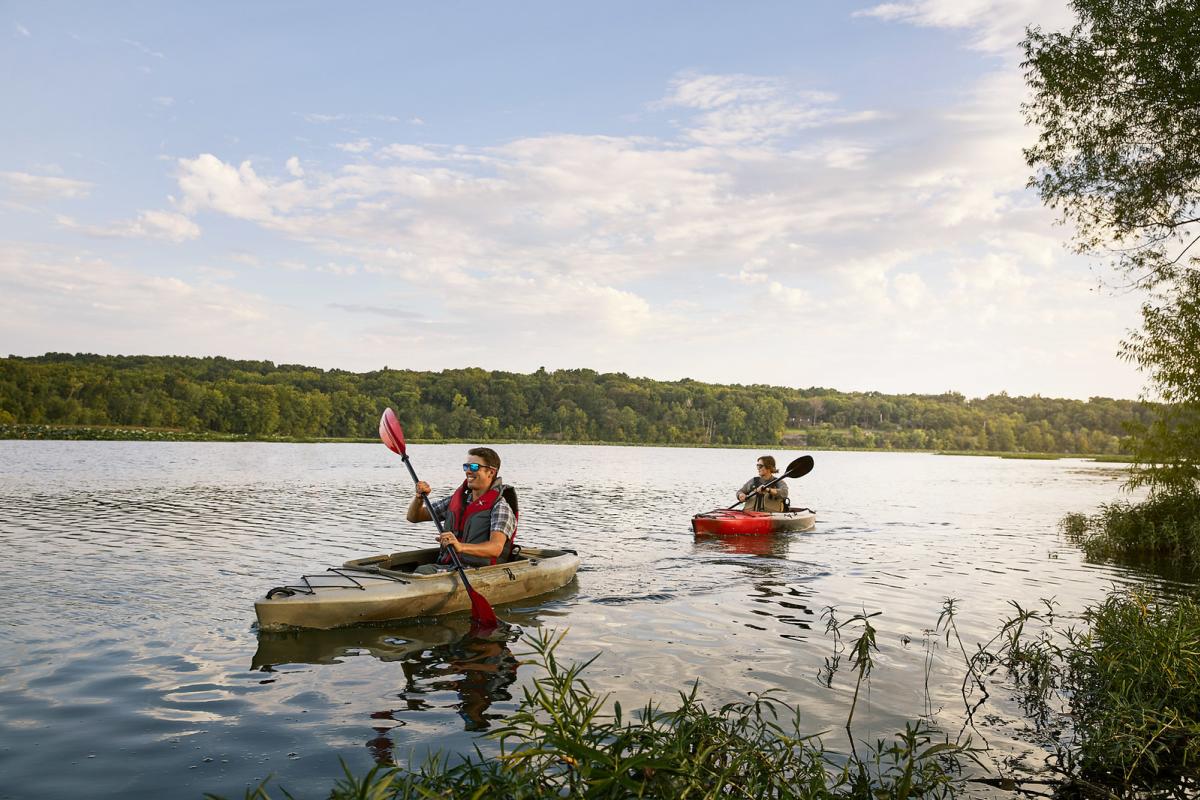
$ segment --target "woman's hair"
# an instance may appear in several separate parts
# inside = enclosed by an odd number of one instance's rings
[[[493,468],[498,471],[501,464],[500,456],[493,449],[485,447],[477,447],[469,450],[467,454],[480,458],[482,463]]]

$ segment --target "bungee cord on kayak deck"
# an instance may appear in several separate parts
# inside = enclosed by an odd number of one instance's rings
[[[292,596],[298,593],[309,595],[315,595],[317,589],[356,589],[365,591],[367,587],[355,577],[346,573],[350,571],[362,573],[364,578],[390,581],[406,584],[411,582],[401,577],[382,573],[376,568],[352,567],[329,567],[326,573],[303,575],[300,578],[304,585],[292,584],[275,587],[267,592],[266,598],[270,599],[277,596]],[[332,577],[329,572],[344,579],[348,583],[338,584],[315,585],[310,582],[310,578]]]

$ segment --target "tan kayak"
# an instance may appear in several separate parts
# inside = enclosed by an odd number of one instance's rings
[[[304,576],[299,583],[275,588],[254,604],[260,630],[299,628],[329,629],[359,624],[446,614],[471,609],[471,602],[456,571],[425,575],[412,572],[419,564],[432,563],[438,551],[434,548],[354,559],[323,574]],[[523,548],[517,559],[501,564],[467,569],[471,586],[494,606],[550,592],[573,580],[581,559],[571,550]]]

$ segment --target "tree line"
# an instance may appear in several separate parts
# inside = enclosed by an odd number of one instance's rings
[[[374,438],[381,409],[393,406],[413,439],[462,439],[712,445],[765,445],[1121,454],[1129,449],[1126,426],[1146,423],[1152,412],[1149,403],[1103,398],[1079,400],[997,395],[971,400],[958,393],[902,395],[760,385],[717,385],[687,379],[670,382],[581,369],[517,373],[470,368],[429,372],[389,369],[363,373],[219,357],[131,356],[49,353],[42,356],[0,358],[0,423],[19,436],[21,425],[134,426],[267,438]]]

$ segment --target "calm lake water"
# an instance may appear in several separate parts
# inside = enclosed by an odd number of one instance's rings
[[[817,531],[762,540],[694,539],[689,516],[732,502],[734,489],[754,474],[755,450],[503,445],[504,477],[521,492],[520,543],[577,548],[585,560],[575,583],[547,598],[497,610],[515,629],[494,641],[469,640],[464,615],[393,626],[258,636],[252,602],[271,587],[359,556],[429,545],[433,528],[404,523],[412,486],[400,459],[380,445],[0,441],[0,539],[7,550],[0,576],[0,798],[51,797],[130,798],[199,797],[206,791],[237,797],[266,777],[301,798],[325,797],[344,760],[356,772],[437,749],[468,752],[483,731],[510,712],[536,668],[517,662],[529,649],[515,638],[536,627],[569,629],[559,657],[575,661],[601,654],[585,677],[630,708],[653,696],[667,704],[696,677],[710,706],[777,686],[832,749],[846,747],[844,724],[855,682],[847,664],[826,687],[821,673],[833,649],[821,613],[832,605],[840,618],[874,611],[880,650],[870,687],[854,716],[854,736],[873,741],[925,713],[953,737],[965,723],[961,659],[933,632],[944,598],[959,598],[958,625],[968,648],[993,636],[1013,599],[1028,607],[1052,596],[1069,615],[1117,585],[1148,582],[1164,592],[1186,586],[1126,568],[1087,563],[1056,531],[1060,516],[1118,498],[1121,467],[1082,461],[1031,461],[907,454],[814,452],[815,471],[790,483],[794,503],[818,510]],[[1035,767],[1045,754],[1021,738],[1028,728],[1012,699],[995,692],[975,721],[974,740]],[[416,446],[409,450],[420,477],[447,490],[461,478],[464,445]],[[799,453],[775,452],[781,464]]]

